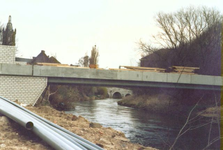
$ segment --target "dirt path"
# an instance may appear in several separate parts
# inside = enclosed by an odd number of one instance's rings
[[[142,146],[138,144],[133,144],[125,137],[123,133],[115,130],[111,128],[107,128],[101,127],[101,125],[96,123],[92,123],[87,120],[81,116],[77,117],[71,114],[66,114],[63,112],[58,111],[48,106],[42,106],[40,107],[26,107],[31,111],[61,126],[82,137],[108,150],[155,150],[155,149],[147,147]],[[0,149],[3,150],[53,150],[50,146],[41,139],[37,137],[34,133],[25,129],[16,123],[8,119],[4,116],[0,116]]]

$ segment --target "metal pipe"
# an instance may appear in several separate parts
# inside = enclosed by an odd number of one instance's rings
[[[33,129],[34,134],[35,133],[53,147],[57,149],[72,149],[68,147],[67,148],[62,145],[61,142],[67,143],[65,144],[68,145],[73,149],[78,150],[82,150],[82,148],[77,143],[67,139],[65,136],[55,131],[52,127],[35,117],[31,115],[27,116],[30,117],[32,121],[36,124],[35,125]],[[58,145],[59,143],[59,147]]]
[[[28,130],[31,130],[32,129],[34,125],[32,121],[29,119],[28,119],[22,115],[21,114],[21,113],[14,109],[10,109],[10,105],[9,107],[6,102],[2,101],[1,100],[0,107],[0,112],[4,115],[8,117],[21,125]]]
[[[71,135],[64,132],[56,128],[55,128],[44,122],[43,123],[47,126],[48,126],[54,130],[56,132],[64,136],[71,141],[76,143],[80,145],[81,148],[82,146],[83,150],[88,150],[86,149],[93,150],[99,150],[97,149],[91,145],[89,145],[89,144],[82,141],[72,136]]]
[[[51,129],[50,128],[43,125],[37,120],[36,120],[26,112],[23,111],[16,107],[9,106],[11,105],[5,101],[1,101],[0,106],[2,106],[1,109],[1,113],[12,119],[20,124],[25,127],[30,125],[29,123],[27,124],[24,123],[25,118],[29,119],[27,120],[32,120],[32,121],[35,126],[32,127],[32,131],[44,140],[50,145],[54,148],[59,150],[60,149],[69,149],[81,150],[81,148],[80,148],[70,141],[69,142],[66,138],[59,134],[55,132]]]
[[[59,130],[56,128],[51,127],[50,125],[45,123],[46,122],[43,122],[44,124],[56,132],[64,136],[65,137],[73,143],[74,143],[83,150],[89,150],[87,149],[93,150],[95,149],[89,146],[86,146],[86,143],[81,143],[83,142],[79,141],[73,137],[68,134],[64,133],[63,131]],[[84,147],[88,147],[88,149],[86,148]]]
[[[102,148],[97,145],[92,143],[73,133],[53,123],[37,115],[26,109],[15,103],[4,98],[0,97],[0,99],[4,100],[5,101],[16,107],[11,108],[12,106],[10,108],[12,109],[17,108],[16,111],[21,110],[19,111],[26,112],[25,114],[25,116],[30,119],[33,120],[34,124],[33,131],[39,136],[47,142],[53,147],[56,149],[72,149],[75,147],[77,147],[75,149],[87,149],[85,148],[92,150],[103,150]],[[62,141],[67,144],[64,145],[69,146],[70,144],[73,148],[69,148],[61,147],[58,143],[62,142]],[[53,141],[48,137],[53,138],[55,139]],[[45,135],[46,132],[48,136]],[[58,138],[54,138],[55,137],[60,137]],[[57,145],[57,146],[55,148],[55,145]],[[56,143],[54,142],[57,141]],[[59,138],[59,142],[58,140]]]
[[[38,121],[35,121],[35,125],[33,129],[33,133],[34,132],[45,141],[54,148],[59,150],[61,149],[65,149],[69,150],[73,149],[78,150],[82,150],[82,149],[78,147],[75,143],[73,143],[70,141],[66,139],[67,138],[63,136],[54,131],[48,127],[43,125]]]
[[[83,148],[83,150],[86,150],[86,148],[92,150],[98,150],[98,148],[96,148],[96,147],[89,144],[89,142],[87,142],[87,143],[82,140],[75,138],[77,137],[72,136],[69,134],[59,129],[52,126],[39,118],[38,118],[34,116],[31,117],[35,117],[36,121],[37,120],[46,126],[58,133],[64,136],[69,140],[72,142],[76,143],[81,146],[78,146]]]
[[[91,150],[102,150],[104,149],[98,146],[99,145],[94,144],[87,140],[71,132],[70,131],[63,128],[59,126],[58,125],[48,121],[48,120],[45,119],[40,117],[41,121],[42,120],[51,126],[59,130],[60,131],[62,131],[67,134],[75,138],[75,142],[76,141],[85,147]]]

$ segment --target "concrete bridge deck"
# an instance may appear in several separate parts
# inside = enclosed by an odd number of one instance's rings
[[[47,82],[50,84],[81,84],[99,86],[105,86],[128,87],[158,87],[175,88],[198,89],[217,90],[221,90],[223,83],[223,77],[219,76],[196,75],[188,74],[167,73],[163,73],[143,71],[118,70],[109,70],[84,68],[68,67],[43,66],[33,65],[2,64],[1,62],[0,67],[0,75],[11,76],[22,76],[43,77],[47,77]]]

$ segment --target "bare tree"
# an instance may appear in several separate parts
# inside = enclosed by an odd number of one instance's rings
[[[158,13],[155,19],[159,28],[160,28],[160,32],[152,37],[156,41],[160,48],[177,48],[178,46],[193,42],[193,40],[201,36],[202,33],[213,26],[222,21],[222,17],[220,13],[220,12],[212,8],[202,7],[196,8],[192,6],[188,8],[184,8],[174,13],[161,13],[163,12]],[[145,52],[150,52],[151,50],[158,49],[141,41],[139,43],[140,49],[141,49]]]
[[[50,100],[50,96],[51,96],[57,93],[61,86],[60,85],[56,86],[53,86],[53,90],[52,91],[51,85],[47,85],[47,86],[44,92],[38,102],[38,104],[47,104],[51,105]]]
[[[85,56],[80,58],[78,61],[78,65],[82,66],[83,67],[88,67],[89,63],[89,57],[90,56],[86,55]]]
[[[180,65],[184,66],[189,65],[194,65],[200,67],[202,71],[200,72],[204,72],[207,67],[211,68],[211,65],[216,64],[216,60],[219,67],[220,57],[217,57],[220,55],[221,43],[222,18],[223,18],[219,11],[212,8],[202,7],[195,8],[191,6],[192,7],[184,8],[174,13],[158,13],[155,19],[160,30],[157,35],[153,35],[154,44],[148,44],[140,40],[138,44],[139,44],[139,48],[146,56],[152,53],[156,54],[155,52],[161,49],[167,49],[171,54],[171,61],[170,65]],[[210,69],[207,74],[211,74],[214,69]],[[165,57],[169,57],[166,54]],[[162,60],[167,60],[166,58]]]
[[[207,119],[207,121],[196,125],[191,125],[193,121],[194,122],[200,119],[206,112],[206,110],[204,110],[200,112],[192,117],[193,112],[202,100],[204,96],[203,94],[201,97],[193,107],[190,111],[184,124],[178,133],[173,143],[170,147],[169,150],[172,150],[179,139],[182,136],[189,131],[194,130],[201,128],[205,126],[209,126],[209,130],[207,140],[208,138],[206,146],[204,143],[204,147],[203,150],[210,148],[213,144],[220,141],[222,137],[220,136],[222,136],[220,132],[221,132],[221,125],[220,121],[221,115],[218,109],[217,108],[219,107],[220,101],[216,96],[216,94],[214,94],[215,96],[214,101],[215,101],[212,108],[214,108],[215,107],[209,115],[211,115],[210,119]],[[218,130],[218,134],[213,134],[213,127],[214,121],[217,125],[217,129],[214,130]]]
[[[97,50],[96,46],[97,45],[93,46],[91,52],[91,56],[89,60],[90,60],[90,64],[95,65],[99,64],[98,63],[98,59],[99,55],[98,48]]]

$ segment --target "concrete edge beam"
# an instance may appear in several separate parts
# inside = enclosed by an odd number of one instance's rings
[[[115,80],[120,82],[122,81],[131,82],[129,81],[140,82],[156,82],[161,84],[165,83],[182,84],[201,85],[223,86],[223,77],[219,76],[197,75],[180,74],[172,73],[145,72],[141,71],[137,71],[115,70],[104,70],[100,69],[80,68],[63,67],[47,66],[30,65],[8,64],[0,64],[0,75],[19,75],[23,76],[46,77],[69,78],[78,79],[80,78],[84,79],[88,79],[109,80]]]
[[[172,73],[168,73],[167,76],[167,82],[174,83],[184,83],[185,84],[192,83],[191,80],[191,75],[187,74],[182,74]]]
[[[85,68],[71,68],[63,67],[45,66],[40,66],[34,65],[33,70],[33,75],[36,76],[53,77],[61,77],[78,78],[84,78],[89,79],[87,78],[102,79],[116,79],[117,77],[117,72],[116,72],[109,70],[104,70]]]
[[[80,79],[74,78],[65,78],[49,77],[48,79],[48,83],[51,84],[62,84],[85,85],[97,86],[120,87],[148,87],[167,88],[173,88],[188,89],[192,89],[211,90],[215,90],[219,91],[222,90],[221,86],[203,85],[198,85],[200,84],[195,85],[187,84],[166,83],[154,82],[144,82],[136,81],[112,80],[108,80],[90,79],[86,79],[78,78]]]
[[[31,65],[27,65],[13,64],[5,64],[1,63],[0,66],[0,74],[3,75],[17,75],[28,76],[32,76],[32,67]]]

